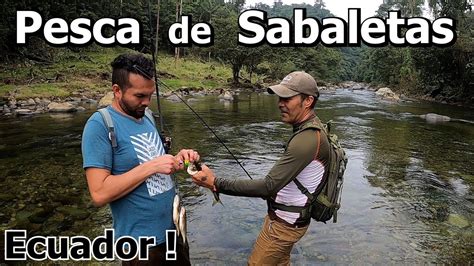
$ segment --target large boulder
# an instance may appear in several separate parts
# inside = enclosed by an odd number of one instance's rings
[[[48,106],[49,113],[50,112],[69,112],[73,112],[77,111],[76,107],[72,104],[68,102],[59,103],[55,102],[51,102]]]
[[[391,89],[387,87],[384,87],[379,89],[374,93],[378,96],[382,97],[383,99],[399,101],[400,99],[398,95],[394,93]]]
[[[114,93],[111,91],[107,93],[100,99],[98,106],[98,108],[102,108],[112,104],[112,102],[114,98]]]

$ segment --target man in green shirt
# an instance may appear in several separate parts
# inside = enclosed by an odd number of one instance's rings
[[[308,199],[298,188],[293,180],[297,179],[311,194],[320,191],[328,175],[329,144],[324,132],[319,130],[322,126],[320,120],[315,114],[314,107],[319,97],[319,93],[316,82],[312,76],[302,71],[289,73],[278,85],[271,86],[267,91],[280,97],[278,105],[281,112],[282,121],[293,126],[293,133],[288,142],[284,153],[272,168],[265,178],[256,180],[238,179],[228,179],[217,177],[207,166],[203,165],[202,170],[193,176],[193,181],[197,184],[228,195],[255,197],[262,197],[268,200],[268,214],[248,261],[249,265],[260,265],[264,264],[277,265],[290,265],[290,253],[293,246],[307,231],[311,217],[307,211],[291,212],[282,210],[279,206],[308,206]]]

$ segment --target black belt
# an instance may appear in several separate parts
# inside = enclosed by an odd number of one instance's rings
[[[288,222],[281,218],[277,216],[275,212],[273,210],[269,210],[268,213],[268,215],[270,219],[271,220],[279,222],[285,225],[286,226],[294,228],[301,228],[309,225],[311,220],[311,219],[304,220],[298,221],[299,219],[294,223],[293,224]]]

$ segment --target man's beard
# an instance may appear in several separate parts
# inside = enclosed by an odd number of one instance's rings
[[[125,113],[135,118],[139,119],[143,117],[145,113],[145,108],[142,109],[144,110],[137,110],[142,108],[137,108],[135,109],[131,107],[123,100],[120,100],[119,103],[120,106]]]

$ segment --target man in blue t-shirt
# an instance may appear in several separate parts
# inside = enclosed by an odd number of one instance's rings
[[[112,88],[114,95],[114,101],[107,108],[113,122],[117,146],[113,148],[106,124],[100,114],[96,112],[90,117],[85,126],[82,139],[83,166],[85,170],[90,193],[94,204],[98,206],[110,205],[112,213],[116,239],[125,236],[130,236],[138,240],[140,236],[147,237],[155,237],[156,246],[149,250],[149,263],[162,265],[165,261],[166,243],[166,230],[175,229],[172,217],[173,209],[173,201],[175,194],[174,183],[170,175],[184,168],[183,162],[188,161],[192,162],[200,159],[198,153],[189,149],[183,149],[175,156],[166,154],[163,144],[153,122],[145,116],[145,110],[150,103],[151,97],[155,90],[153,62],[141,54],[125,54],[117,57],[112,63]],[[178,240],[177,247],[177,265],[189,265],[189,248]]]

